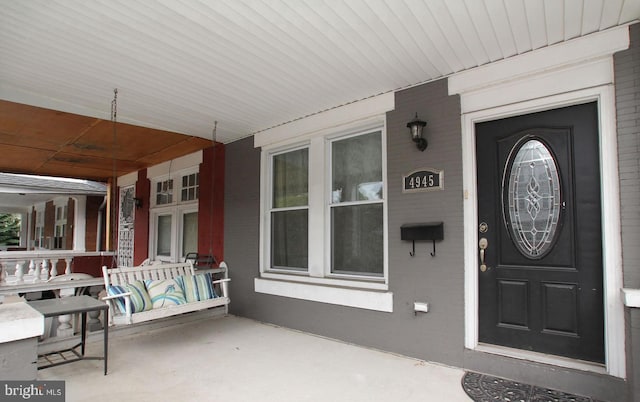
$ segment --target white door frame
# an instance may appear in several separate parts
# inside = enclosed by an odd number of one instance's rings
[[[618,161],[613,60],[612,53],[628,48],[629,40],[627,25],[528,53],[449,77],[449,94],[460,94],[462,110],[462,146],[464,198],[465,288],[465,348],[561,366],[606,373],[622,378],[626,376],[624,315],[624,307],[619,293],[622,286],[622,265],[620,227]],[[604,301],[605,305],[605,368],[575,360],[506,348],[481,345],[478,340],[478,236],[475,139],[475,123],[583,103],[598,101],[600,161],[601,175]]]

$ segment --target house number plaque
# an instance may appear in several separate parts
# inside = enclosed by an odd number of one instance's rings
[[[443,170],[438,170],[426,168],[424,169],[416,170],[403,177],[403,193],[420,192],[424,191],[441,190],[443,189]]]

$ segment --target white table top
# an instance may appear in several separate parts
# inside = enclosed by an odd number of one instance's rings
[[[25,302],[20,301],[18,302],[0,304],[0,343],[8,342],[40,336],[44,333],[44,316]]]

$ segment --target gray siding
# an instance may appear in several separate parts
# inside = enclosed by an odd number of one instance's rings
[[[387,114],[388,132],[389,265],[391,289],[394,293],[394,311],[396,326],[404,336],[397,340],[393,350],[405,354],[461,367],[464,338],[464,291],[462,178],[460,102],[458,96],[447,96],[447,80],[440,80],[429,84],[397,92],[395,110]],[[436,243],[436,257],[431,256],[433,245],[429,242],[416,242],[416,256],[410,257],[411,242],[400,240],[400,228],[402,224],[441,221],[444,225],[444,240]],[[425,167],[444,171],[444,190],[418,193],[402,193],[402,176]],[[428,123],[424,132],[429,144],[425,152],[420,152],[411,141],[406,125],[416,114]],[[413,301],[424,301],[429,303],[430,313],[414,315]]]
[[[618,53],[614,57],[619,159],[620,182],[624,286],[631,288],[640,288],[640,219],[640,24],[636,24],[631,27],[631,44],[628,50]],[[627,331],[629,335],[626,347],[627,351],[629,378],[635,401],[640,401],[640,309],[630,309],[627,313]]]
[[[394,313],[386,313],[254,293],[254,280],[259,274],[259,150],[254,149],[252,138],[236,142],[226,146],[225,231],[225,257],[231,268],[233,301],[229,310],[235,314],[376,348],[457,366],[462,366],[464,326],[463,316],[462,203],[460,112],[458,97],[448,97],[446,79],[400,92],[396,96],[396,109],[388,114],[387,144],[388,148],[388,202],[390,291],[394,292]],[[415,258],[409,257],[411,243],[400,241],[400,227],[403,223],[444,221],[445,240],[437,243],[437,257],[431,257],[432,244],[418,242]],[[417,194],[401,194],[401,176],[421,167],[444,169],[444,190]],[[411,141],[406,124],[416,113],[428,123],[426,130],[429,147],[421,153]],[[413,311],[413,301],[430,302],[430,313],[415,316]]]

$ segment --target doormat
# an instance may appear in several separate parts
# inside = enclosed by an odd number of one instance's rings
[[[574,395],[559,391],[521,383],[505,379],[477,373],[473,372],[466,372],[462,380],[462,385],[464,390],[473,401],[478,402],[586,402],[602,402],[592,398]]]

